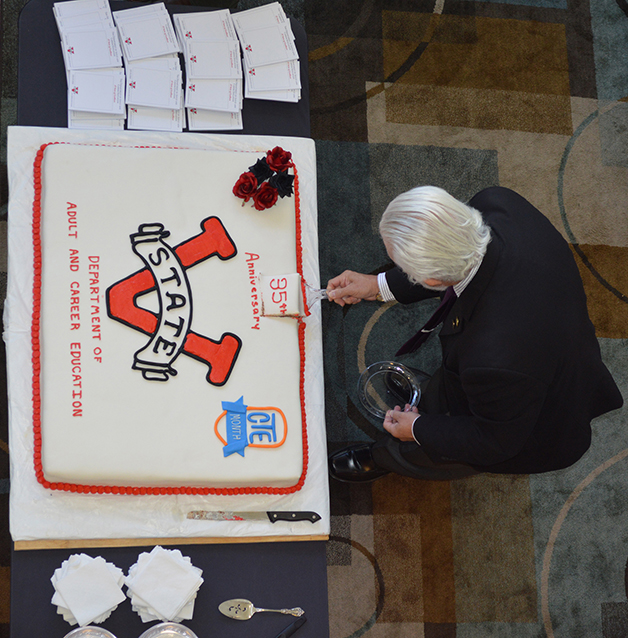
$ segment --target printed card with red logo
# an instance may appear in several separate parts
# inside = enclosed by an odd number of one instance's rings
[[[192,40],[210,41],[215,40],[237,40],[237,35],[233,24],[231,15],[228,9],[185,14],[174,14],[173,19],[176,32],[179,38],[180,43],[185,49],[187,41]]]
[[[182,75],[180,71],[148,68],[141,66],[130,66],[127,70],[127,84],[126,103],[131,105],[156,107],[170,109],[176,109],[180,107],[182,91]]]
[[[142,106],[127,106],[128,114],[127,119],[128,129],[133,130],[146,130],[165,131],[182,132],[185,122],[185,111],[183,108],[175,109],[166,109]]]
[[[298,61],[292,60],[286,62],[258,67],[250,68],[246,69],[246,80],[248,92],[263,91],[273,91],[295,89],[301,89],[300,70]]]
[[[243,126],[242,115],[240,111],[236,112],[213,111],[205,109],[188,108],[188,129],[191,131],[213,131],[236,130],[242,130]]]
[[[134,61],[127,61],[125,65],[127,69],[134,68],[144,68],[155,69],[165,71],[181,71],[181,66],[178,54],[172,54],[167,56],[161,56],[157,58],[150,58]]]
[[[125,108],[125,77],[123,69],[108,69],[104,70],[76,71],[68,71],[68,106],[69,110],[114,114],[124,114]]]
[[[294,41],[292,31],[289,24],[283,23],[271,26],[239,32],[240,39],[246,64],[249,68],[298,59],[298,53]]]
[[[187,43],[185,56],[187,77],[193,79],[221,79],[242,78],[242,71],[239,42],[231,40],[215,41],[202,41],[192,40]]]
[[[249,91],[247,86],[244,97],[248,99],[254,99],[270,101],[276,101],[293,103],[297,103],[301,98],[301,89],[294,89],[270,91],[257,91],[253,92]]]
[[[124,130],[125,115],[110,115],[99,113],[76,111],[68,110],[68,129],[91,130]]]
[[[54,12],[57,25],[60,33],[67,32],[76,29],[92,26],[99,26],[104,25],[115,29],[115,25],[110,10],[100,9],[99,10],[78,14],[79,15],[58,16],[56,10]]]
[[[138,10],[161,6],[159,5],[147,5],[149,6],[114,12],[114,18],[116,22],[125,59],[134,60],[159,56],[179,52],[180,49],[171,19],[165,8],[144,12]]]
[[[221,111],[234,112],[241,110],[242,92],[242,81],[237,79],[231,80],[220,80],[204,79],[196,80],[190,79],[186,81],[185,98],[185,106],[187,107]]]
[[[60,18],[66,17],[75,16],[101,10],[110,11],[108,0],[70,0],[68,1],[60,2],[53,4],[53,10],[56,16]]]
[[[279,2],[269,4],[236,13],[232,16],[233,22],[238,33],[253,29],[258,29],[284,23],[289,22],[283,8]]]
[[[85,30],[73,30],[61,33],[61,43],[66,69],[87,69],[120,67],[122,62],[117,33],[114,28],[101,28],[91,29],[85,28]]]

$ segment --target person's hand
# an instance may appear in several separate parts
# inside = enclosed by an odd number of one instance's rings
[[[351,271],[345,271],[340,275],[330,280],[327,285],[328,298],[343,307],[346,304],[354,304],[358,303],[362,300],[375,300],[379,291],[376,275],[368,275]]]
[[[413,441],[415,440],[412,434],[412,427],[414,422],[418,416],[418,408],[406,404],[402,412],[400,406],[395,406],[395,410],[388,410],[383,423],[384,429],[396,438],[402,441]]]

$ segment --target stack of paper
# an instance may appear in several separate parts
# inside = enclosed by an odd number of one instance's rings
[[[184,121],[182,78],[182,72],[178,55],[180,49],[172,22],[164,3],[117,11],[113,14],[120,38],[126,70],[126,103],[128,107],[128,129],[175,131],[183,131]]]
[[[173,23],[163,3],[144,5],[111,13],[108,0],[68,0],[53,4],[68,76],[68,120],[70,128],[102,128],[123,129],[126,118],[130,129],[173,131],[183,131],[187,107],[188,130],[242,130],[242,98],[297,102],[302,97],[298,54],[289,20],[278,1],[231,15],[228,9],[175,15]],[[185,90],[179,58],[179,51],[183,56],[186,74]]]
[[[219,130],[242,129],[242,72],[240,46],[229,12],[227,9],[208,12],[179,14],[174,16],[175,28],[183,51],[186,73],[185,104],[188,110],[188,126],[190,130]]]
[[[301,96],[300,72],[296,45],[290,22],[279,3],[277,2],[233,14],[233,20],[243,51],[245,82],[245,98],[293,102],[298,102]]]
[[[203,582],[201,569],[193,566],[189,557],[184,557],[179,550],[166,550],[157,545],[150,553],[140,553],[137,562],[129,569],[129,573],[125,581],[128,588],[127,595],[131,599],[133,610],[137,612],[144,623],[156,620],[179,622],[192,619],[195,599],[199,588]]]
[[[51,580],[56,592],[51,601],[57,608],[59,614],[63,615],[64,619],[72,625],[78,624],[82,626],[104,622],[117,607],[126,598],[121,588],[124,583],[124,573],[114,565],[105,561],[102,557],[93,558],[85,554],[71,555],[55,572]]]
[[[68,128],[90,128],[123,129],[125,116],[124,99],[125,84],[120,45],[109,5],[107,0],[72,0],[53,4],[53,11],[60,35],[68,86]]]

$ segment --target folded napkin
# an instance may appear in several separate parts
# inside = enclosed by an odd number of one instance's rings
[[[78,624],[82,626],[101,623],[107,619],[110,615],[125,598],[121,588],[124,583],[124,574],[119,568],[100,557],[93,558],[85,554],[71,555],[55,572],[51,580],[55,590],[51,603],[57,606],[57,611],[72,625]]]
[[[127,595],[131,600],[133,609],[139,614],[143,622],[157,620],[178,622],[192,618],[194,603],[198,589],[203,582],[202,570],[193,566],[189,557],[184,557],[179,550],[166,550],[157,545],[150,553],[142,553],[135,564],[130,569],[125,581],[128,588]]]

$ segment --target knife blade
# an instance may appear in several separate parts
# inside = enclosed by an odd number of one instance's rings
[[[279,521],[308,521],[312,523],[319,521],[321,517],[318,513],[311,511],[232,511],[194,510],[187,513],[187,519],[200,520],[231,521],[256,520],[268,520],[272,523]]]

